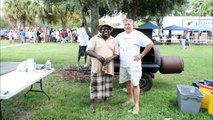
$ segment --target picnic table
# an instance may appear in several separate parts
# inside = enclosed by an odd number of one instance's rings
[[[54,68],[50,69],[52,70],[37,70],[30,72],[23,72],[16,70],[6,74],[2,75],[0,81],[0,120],[2,120],[2,113],[1,104],[2,100],[5,100],[10,98],[17,94],[23,90],[31,86],[31,87],[26,93],[24,96],[25,96],[30,92],[39,92],[45,94],[48,98],[50,101],[50,97],[44,92],[42,85],[42,79],[54,71]],[[33,88],[33,84],[36,83],[40,84],[40,90],[34,90]]]

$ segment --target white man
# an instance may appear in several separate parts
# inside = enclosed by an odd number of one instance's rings
[[[130,111],[134,114],[138,114],[139,110],[139,105],[140,91],[139,82],[142,74],[141,59],[150,51],[153,46],[153,42],[145,35],[141,32],[134,29],[133,28],[133,24],[134,24],[132,19],[125,19],[123,22],[124,28],[124,32],[121,33],[116,36],[116,39],[118,42],[120,53],[120,63],[119,84],[126,83],[126,86],[128,94],[128,100],[124,103],[125,105],[130,104],[134,104],[134,108]],[[145,48],[140,54],[140,49],[141,47],[145,47]]]

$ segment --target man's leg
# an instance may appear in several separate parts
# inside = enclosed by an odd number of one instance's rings
[[[133,86],[134,93],[135,105],[135,106],[139,106],[139,102],[140,94],[140,89],[139,85],[137,86]]]
[[[185,43],[185,39],[182,39],[182,48],[185,49],[186,48]]]
[[[94,113],[95,112],[94,105],[94,99],[91,99],[90,102],[90,112]]]
[[[82,56],[78,55],[78,60],[77,61],[79,66],[80,61],[80,57]]]
[[[84,63],[85,68],[87,65],[87,54],[85,52]]]
[[[80,64],[80,59],[82,55],[82,46],[79,45],[78,54],[78,67]]]
[[[140,92],[140,88],[138,84],[137,86],[133,86],[133,91],[135,103],[135,107],[133,109],[133,114],[138,114],[139,110],[139,104]]]
[[[80,68],[80,57],[82,56],[78,55],[77,65],[77,69],[79,72]]]
[[[129,99],[127,100],[131,103],[134,103],[133,92],[131,81],[127,81],[126,84],[126,86],[128,94]]]

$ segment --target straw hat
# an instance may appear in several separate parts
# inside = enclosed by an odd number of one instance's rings
[[[110,34],[113,30],[113,27],[108,24],[104,23],[106,24],[99,25],[99,32],[101,32],[102,27],[109,27],[110,29]]]

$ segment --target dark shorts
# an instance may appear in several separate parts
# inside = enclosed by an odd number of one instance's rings
[[[79,46],[79,49],[78,56],[82,56],[86,55],[86,47],[88,46]]]

